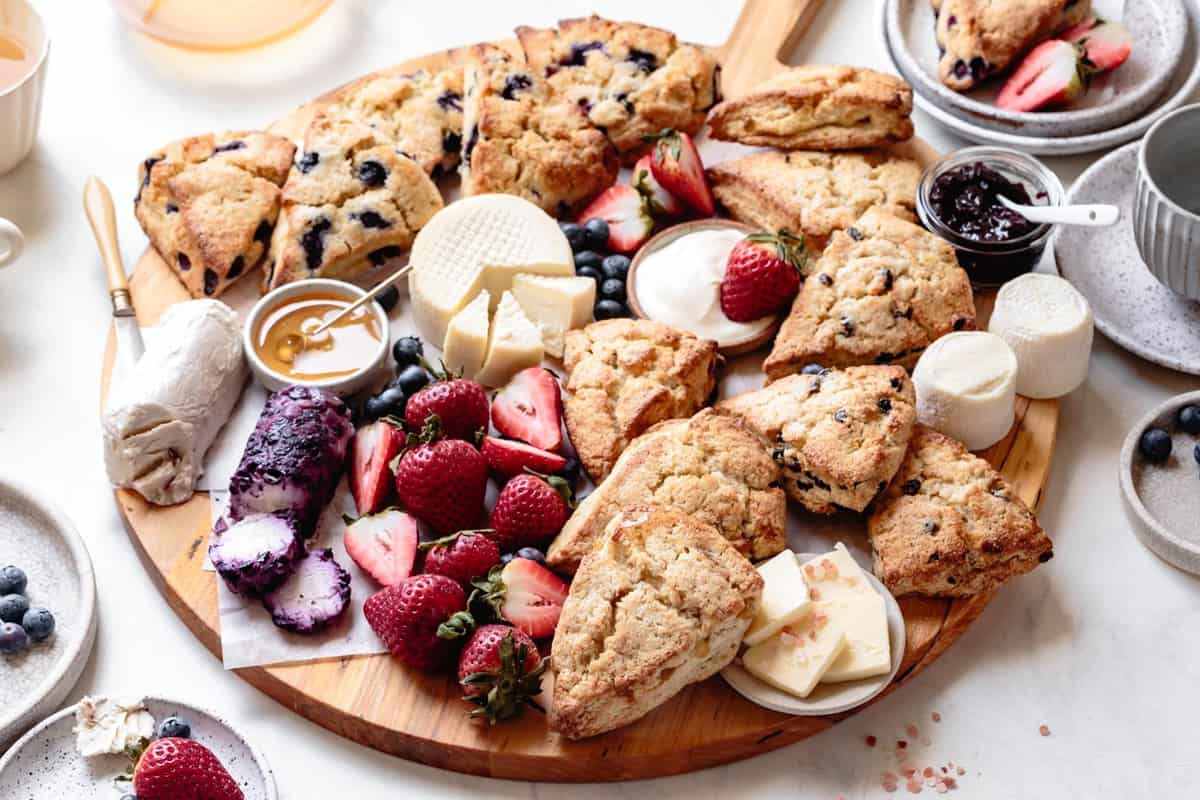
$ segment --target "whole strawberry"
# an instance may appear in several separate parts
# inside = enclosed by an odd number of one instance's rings
[[[458,679],[464,690],[464,699],[478,706],[472,713],[472,717],[485,717],[492,723],[513,718],[526,704],[542,710],[533,698],[541,693],[541,677],[546,667],[546,660],[540,658],[538,650],[533,640],[521,630],[504,625],[492,624],[480,627],[472,635],[460,654],[458,669]]]
[[[134,769],[133,786],[138,800],[244,800],[243,792],[214,754],[205,746],[191,739],[177,738],[160,738],[150,743],[142,754]]]
[[[526,473],[514,477],[505,484],[492,511],[490,523],[495,532],[493,537],[502,551],[509,552],[526,546],[540,547],[559,533],[569,517],[574,504],[573,494],[567,481],[559,477]]]
[[[453,657],[458,639],[468,631],[472,624],[467,608],[467,597],[462,587],[455,581],[443,575],[422,574],[409,577],[395,586],[387,587],[366,600],[363,611],[368,623],[394,656],[411,665],[423,669],[433,669],[448,663]]]
[[[421,389],[410,398],[406,407],[405,418],[409,430],[421,430],[433,414],[438,417],[443,435],[447,438],[476,442],[487,430],[489,422],[489,406],[484,386],[474,381],[458,378],[451,378],[434,382]]]
[[[501,561],[498,545],[482,531],[462,531],[446,537],[422,544],[421,549],[425,552],[423,570],[427,574],[443,575],[456,581],[466,590],[470,590],[472,580],[487,575],[490,569]]]
[[[751,234],[736,244],[729,255],[725,274],[720,287],[720,301],[722,310],[729,319],[738,322],[749,322],[774,314],[788,307],[798,293],[803,269],[807,260],[803,238],[781,231],[777,234],[761,233]]]
[[[406,510],[442,535],[473,527],[481,519],[487,486],[488,470],[486,459],[474,446],[460,439],[435,439],[415,446],[405,451],[395,462],[395,481],[398,494]]]

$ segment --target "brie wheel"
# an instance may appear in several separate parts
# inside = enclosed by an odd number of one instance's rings
[[[976,331],[950,333],[934,342],[922,355],[912,375],[917,401],[917,416],[920,423],[958,440],[974,451],[990,447],[1005,436],[1013,423],[1018,369],[1017,358],[1007,343],[992,333]]]

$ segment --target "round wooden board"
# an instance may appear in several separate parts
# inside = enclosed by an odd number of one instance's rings
[[[442,768],[497,778],[544,781],[609,781],[648,778],[691,771],[753,756],[819,733],[854,712],[827,718],[787,717],[749,703],[716,677],[688,688],[637,723],[596,738],[574,743],[548,731],[542,716],[531,712],[512,722],[490,728],[469,719],[453,680],[413,670],[386,655],[236,670],[241,677],[282,704],[331,731],[381,751]],[[218,658],[221,653],[215,575],[203,569],[210,519],[209,497],[201,492],[175,507],[153,507],[132,491],[116,491],[116,499],[137,551],[170,605],[199,640]],[[722,54],[726,90],[732,96],[780,67],[777,55],[796,41],[820,0],[749,0]],[[1029,506],[1037,508],[1049,471],[1057,429],[1058,402],[1018,399],[1016,423],[1005,439],[981,455],[995,465]],[[907,631],[906,653],[896,681],[872,703],[888,695],[947,650],[988,605],[990,593],[956,601],[916,597],[900,598]],[[153,324],[165,308],[189,297],[167,265],[151,249],[139,261],[129,283],[141,325]],[[403,69],[437,69],[460,58],[461,51],[446,51],[405,62]],[[273,127],[294,136],[312,113],[309,105]],[[115,336],[110,332],[102,376],[102,398],[106,396],[115,350]],[[936,155],[928,146],[916,139],[902,148],[926,163]],[[977,297],[981,320],[990,313],[991,297]]]

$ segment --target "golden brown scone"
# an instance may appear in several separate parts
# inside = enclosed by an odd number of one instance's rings
[[[839,150],[877,147],[910,139],[914,131],[910,117],[912,110],[912,88],[900,78],[865,68],[842,66],[808,65],[794,67],[779,73],[753,88],[746,95],[720,103],[710,113],[708,121],[713,138],[755,146],[775,147],[786,150]]]
[[[971,454],[962,443],[918,424],[900,469],[868,520],[868,534],[873,548],[875,573],[894,595],[964,596],[992,590],[1013,576],[1023,574],[1053,557],[1053,546],[1034,515],[989,463]]]
[[[949,244],[915,224],[897,218],[881,210],[872,209],[847,230],[836,232],[802,287],[763,367],[770,380],[798,372],[811,362],[828,367],[845,367],[864,364],[899,364],[911,370],[927,345],[948,332],[975,328],[976,316],[970,282]]]
[[[738,416],[767,441],[768,451],[783,473],[783,485],[788,494],[812,513],[831,514],[842,508],[860,512],[883,490],[896,472],[906,450],[916,418],[914,388],[905,370],[898,366],[862,366],[839,370],[827,370],[817,375],[793,375],[774,382],[761,390],[730,398],[717,405],[717,411]]]
[[[732,661],[761,601],[762,580],[752,565],[711,526],[679,511],[632,508],[612,519],[598,547],[585,558],[573,581],[551,645],[555,678],[549,726],[570,739],[587,738],[631,723],[667,701],[686,686],[714,675]]]
[[[707,170],[714,195],[734,219],[770,231],[786,230],[807,237],[811,251],[819,252],[832,232],[849,227],[871,207],[883,207],[898,215],[912,217],[921,170],[918,162],[877,151],[834,153],[795,151],[791,152],[763,152],[719,164]]]
[[[715,388],[718,344],[650,320],[614,319],[596,322],[565,335],[564,365],[568,373],[564,411],[567,428],[582,465],[595,482],[603,481],[628,443],[661,420],[693,416],[706,402]]]
[[[777,485],[780,473],[757,436],[736,418],[716,414],[712,409],[706,409],[689,420],[671,420],[658,425],[632,443],[621,456],[610,476],[578,506],[547,552],[547,562],[556,569],[571,574],[594,547],[611,519],[618,513],[635,505],[677,509],[714,526],[738,551],[757,561],[775,554],[785,548],[786,498]]]

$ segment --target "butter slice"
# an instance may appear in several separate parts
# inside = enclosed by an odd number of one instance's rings
[[[846,643],[845,629],[840,622],[814,608],[800,622],[785,628],[778,634],[747,650],[743,657],[743,664],[747,671],[769,685],[800,698],[807,698],[830,666],[844,650]]]
[[[744,637],[744,643],[749,646],[757,645],[778,634],[784,627],[799,621],[807,614],[810,608],[809,589],[796,554],[788,549],[756,567],[764,582],[761,603],[755,618]]]
[[[492,321],[486,356],[482,369],[475,376],[475,380],[487,386],[498,387],[505,385],[516,372],[541,363],[543,356],[542,334],[524,313],[511,292],[504,291]]]
[[[838,543],[833,552],[814,558],[803,566],[803,573],[809,585],[814,611],[823,613],[838,621],[845,628],[846,644],[844,650],[821,678],[822,683],[853,681],[888,673],[891,667],[891,648],[884,600],[870,584],[861,568],[842,544]]]
[[[585,276],[558,277],[530,274],[518,274],[512,280],[512,292],[524,312],[540,330],[546,353],[560,359],[564,351],[564,335],[566,331],[582,327],[591,321],[595,301],[596,281]]]
[[[448,371],[465,376],[473,376],[481,370],[486,356],[489,337],[489,309],[490,297],[487,291],[483,290],[450,320],[443,348],[443,361]]]

